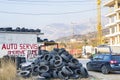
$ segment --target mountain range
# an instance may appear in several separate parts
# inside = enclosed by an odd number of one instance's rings
[[[96,21],[93,19],[89,19],[89,20],[78,23],[73,23],[75,24],[70,23],[72,24],[58,23],[54,23],[49,25],[42,29],[43,33],[44,33],[44,37],[52,40],[56,40],[61,39],[67,37],[71,37],[69,36],[77,35],[74,37],[78,37],[79,34],[79,37],[82,35],[89,33],[91,33],[98,30],[95,29],[97,28],[96,25]],[[103,29],[104,27],[105,29],[104,24],[106,24],[105,20],[103,23]]]

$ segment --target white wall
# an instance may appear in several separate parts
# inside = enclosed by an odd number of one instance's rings
[[[11,55],[15,55],[26,56],[26,58],[28,54],[31,58],[32,57],[31,53],[36,54],[36,51],[38,54],[38,48],[37,39],[37,35],[35,34],[26,34],[28,33],[24,34],[16,33],[17,34],[13,33],[0,33],[0,58],[3,57],[3,56],[9,54],[7,53],[11,53]],[[11,43],[13,46],[14,44],[18,47],[15,49],[12,45],[11,47]],[[17,53],[25,53],[25,55],[21,55]],[[5,48],[4,46],[5,44]],[[9,47],[11,48],[8,48]]]
[[[3,43],[37,43],[37,35],[35,34],[18,34],[4,33],[0,33],[0,44]]]

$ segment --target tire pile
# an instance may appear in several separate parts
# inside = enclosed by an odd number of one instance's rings
[[[18,75],[23,77],[25,78],[29,78],[31,76],[41,76],[41,78],[37,80],[52,79],[61,79],[66,80],[71,79],[86,78],[88,77],[88,73],[87,71],[77,59],[73,58],[72,54],[71,56],[64,48],[59,49],[55,48],[53,50],[49,52],[45,50],[44,50],[39,53],[40,55],[36,58],[37,59],[33,61],[32,64],[26,67],[22,67],[20,68],[21,70],[18,74]]]

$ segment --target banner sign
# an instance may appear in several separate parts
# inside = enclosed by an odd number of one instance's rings
[[[12,43],[10,44],[2,44],[1,47],[1,52],[6,52],[3,54],[6,54],[10,56],[16,56],[23,57],[27,57],[28,59],[33,58],[36,56],[37,56],[38,52],[38,45],[36,44],[20,44]]]

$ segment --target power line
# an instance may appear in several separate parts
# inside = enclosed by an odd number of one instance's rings
[[[28,15],[67,15],[72,14],[83,13],[93,11],[97,9],[89,9],[91,10],[78,11],[74,12],[70,12],[58,13],[27,13],[15,12],[4,11],[0,11],[0,13],[11,14],[15,14]]]
[[[40,2],[36,2],[22,1],[0,1],[0,3],[7,4],[16,4],[14,5],[18,4],[22,4],[23,6],[23,4],[32,5],[38,5],[42,4],[42,5],[55,4],[64,4],[77,5],[90,5],[90,3],[95,3],[93,2],[88,2],[82,1],[84,2],[80,1],[82,2],[71,1],[73,2],[61,1],[40,1],[42,2],[38,1]]]
[[[73,0],[69,1],[37,1],[33,0],[35,1],[31,0],[8,0],[6,1],[13,2],[30,2],[28,3],[33,2],[38,2],[47,3],[45,2],[50,3],[75,3],[78,2],[76,3],[81,2],[93,2],[91,1],[82,0],[80,1],[71,1]]]

